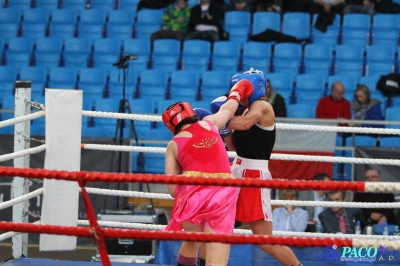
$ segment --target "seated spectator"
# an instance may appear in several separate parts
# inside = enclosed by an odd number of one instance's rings
[[[375,14],[375,6],[373,1],[367,0],[346,0],[346,4],[343,10],[343,14],[354,13],[359,13],[368,14],[372,16]]]
[[[313,16],[313,14],[318,14],[317,20],[315,24],[315,28],[323,32],[327,32],[327,27],[332,24],[336,15],[337,14],[342,15],[344,6],[345,6],[344,1],[345,0],[315,0],[310,6],[310,12]]]
[[[345,87],[341,82],[337,81],[332,84],[331,91],[330,95],[319,100],[316,111],[316,118],[329,119],[351,119],[350,102],[344,98]],[[347,126],[347,124],[338,124],[338,126]]]
[[[363,228],[365,224],[365,219],[360,208],[355,208],[331,207],[324,210],[318,216],[323,228],[323,233],[335,233],[354,234],[354,228],[358,220]],[[347,200],[345,192],[341,191],[328,191],[328,197],[329,201],[340,202],[346,202]]]
[[[327,193],[325,190],[305,190],[299,192],[299,199],[305,201],[326,201],[328,200]],[[319,221],[318,215],[326,208],[322,207],[315,207],[307,206],[303,208],[308,212],[309,216],[309,219],[315,222]],[[318,181],[330,181],[331,179],[328,173],[318,173],[314,176],[313,180]]]
[[[266,86],[266,90],[265,97],[268,102],[272,105],[275,115],[275,117],[287,117],[287,112],[286,108],[285,99],[278,93],[273,88],[269,79],[267,79]]]
[[[189,26],[189,32],[186,37],[185,40],[194,39],[201,39],[206,40],[212,42],[219,41],[223,36],[223,31],[221,25],[221,21],[223,17],[223,13],[221,5],[217,3],[212,0],[200,0],[200,4],[194,6],[191,10]]]
[[[153,33],[151,36],[151,40],[152,42],[157,39],[177,39],[182,42],[183,42],[187,31],[190,18],[190,8],[188,5],[188,0],[177,0],[175,4],[170,5],[165,9],[162,20],[162,29]]]
[[[273,219],[273,230],[281,231],[304,232],[307,226],[308,220],[308,213],[304,209],[293,206],[284,206],[286,207],[275,208],[272,215]],[[298,200],[298,194],[297,190],[292,189],[283,190],[283,200]]]
[[[225,11],[242,11],[253,12],[253,0],[230,0],[228,4],[225,7]]]
[[[351,105],[352,119],[361,120],[385,120],[381,113],[380,101],[376,99],[371,99],[371,95],[370,91],[368,87],[364,85],[358,85],[355,91],[354,95],[355,101]],[[360,127],[382,127],[382,125],[372,124],[354,124],[351,126]]]
[[[371,219],[374,224],[382,224],[387,221],[390,224],[394,224],[394,221],[392,221],[394,208],[361,208],[365,219]],[[373,203],[384,202],[388,203],[391,202],[395,202],[394,194],[390,193],[383,193],[361,192],[354,193],[353,202],[369,202]],[[371,168],[366,171],[365,178],[365,182],[381,182],[382,180],[380,173],[378,169]]]

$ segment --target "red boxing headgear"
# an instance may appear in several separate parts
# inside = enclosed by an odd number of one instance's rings
[[[188,102],[178,102],[174,104],[173,104],[167,108],[165,112],[162,115],[162,120],[165,126],[175,135],[175,130],[177,125],[186,118],[189,117],[195,116],[196,114],[191,106]]]

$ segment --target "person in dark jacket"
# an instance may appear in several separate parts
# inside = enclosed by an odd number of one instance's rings
[[[267,79],[266,84],[266,92],[265,96],[267,101],[272,105],[275,115],[275,117],[287,117],[287,113],[286,108],[285,99],[279,94],[274,90],[269,79]]]
[[[213,42],[221,40],[223,32],[221,24],[223,17],[223,11],[222,7],[219,3],[212,0],[201,0],[199,4],[193,7],[191,10],[189,26],[189,32],[186,36],[185,40],[194,39],[201,39]]]

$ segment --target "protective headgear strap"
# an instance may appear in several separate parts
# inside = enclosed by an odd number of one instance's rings
[[[162,115],[162,120],[165,126],[175,135],[176,127],[181,121],[188,117],[191,117],[196,115],[196,114],[191,106],[188,102],[178,102],[174,104],[173,104],[167,108],[165,112]]]
[[[253,68],[249,68],[251,69],[247,71],[242,74],[237,74],[233,76],[231,82],[232,82],[232,86],[236,84],[239,81],[243,79],[249,80],[252,84],[254,89],[252,94],[249,98],[249,106],[255,101],[259,100],[259,99],[265,95],[266,80],[265,79],[264,73],[262,71],[254,70]]]

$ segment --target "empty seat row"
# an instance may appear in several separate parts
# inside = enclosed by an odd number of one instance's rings
[[[338,45],[333,48],[324,44],[309,44],[303,45],[296,43],[271,43],[249,42],[244,44],[242,49],[238,42],[232,41],[219,41],[212,44],[202,40],[186,40],[182,45],[178,40],[166,39],[155,40],[152,46],[150,41],[145,39],[129,39],[121,40],[114,38],[69,38],[65,39],[55,38],[44,38],[34,41],[29,38],[13,38],[6,40],[0,41],[0,51],[4,50],[2,64],[7,65],[75,66],[84,67],[110,67],[123,54],[137,56],[137,60],[131,61],[130,66],[138,70],[151,69],[166,69],[170,71],[182,69],[190,69],[199,71],[214,70],[221,70],[233,72],[246,70],[252,67],[267,73],[274,72],[284,72],[294,75],[305,73],[317,73],[324,76],[344,74],[352,74],[356,77],[387,74],[398,72],[398,65],[400,61],[398,55],[400,49],[385,45],[372,45],[365,48],[355,45]],[[13,59],[14,53],[17,58]]]
[[[2,8],[11,8],[15,7],[24,8],[33,8],[31,9],[40,8],[53,9],[72,8],[78,10],[88,9],[93,8],[99,8],[107,10],[120,9],[128,8],[136,10],[137,5],[140,0],[7,0],[2,2]]]

